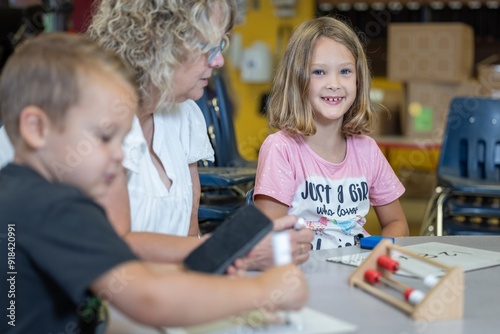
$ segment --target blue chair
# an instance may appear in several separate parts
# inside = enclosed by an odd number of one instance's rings
[[[225,167],[243,167],[256,168],[257,164],[256,161],[250,161],[243,158],[240,154],[237,145],[237,140],[234,127],[234,121],[233,117],[234,111],[230,99],[227,88],[221,75],[217,73],[213,74],[213,79],[219,110],[218,116],[220,124],[219,143],[219,157],[218,166]]]
[[[211,100],[213,99],[209,96],[209,92],[206,88],[201,98],[195,101],[200,108],[204,117],[205,121],[207,125],[207,132],[213,149],[217,146],[215,140],[215,135],[219,130],[215,128],[217,124],[213,118],[213,113],[211,109],[213,106]],[[215,163],[207,160],[203,160],[198,163],[198,167],[211,167],[215,166]]]
[[[203,97],[196,101],[203,113],[207,126],[207,132],[215,153],[215,162],[201,161],[199,165],[199,174],[202,191],[198,215],[201,229],[205,232],[209,232],[241,206],[245,204],[245,193],[253,184],[256,173],[256,162],[246,160],[241,157],[237,149],[232,112],[232,107],[227,90],[222,78],[219,74],[214,74],[211,84],[214,88],[206,87]]]
[[[437,174],[437,185],[435,193],[428,204],[421,232],[422,235],[457,235],[500,234],[500,100],[496,99],[476,97],[457,97],[451,103],[440,153]]]
[[[206,88],[204,94],[200,99],[196,101],[204,116],[207,124],[207,130],[213,147],[215,152],[215,162],[212,166],[221,167],[238,167],[257,168],[257,162],[244,159],[240,154],[237,145],[237,139],[235,134],[233,114],[233,108],[227,88],[221,75],[215,72],[211,81],[213,88],[209,87]],[[211,166],[204,162],[199,166]]]
[[[249,205],[253,203],[254,203],[253,197],[254,193],[254,188],[252,187],[246,194],[246,204]]]

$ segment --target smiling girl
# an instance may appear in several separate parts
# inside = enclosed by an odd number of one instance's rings
[[[370,74],[364,49],[356,33],[345,23],[330,17],[322,17],[309,20],[297,28],[290,40],[274,80],[268,107],[269,124],[280,131],[267,137],[260,150],[256,184],[254,191],[255,205],[272,218],[293,214],[305,219],[307,227],[315,231],[315,239],[311,245],[311,249],[325,249],[354,245],[354,239],[358,234],[369,235],[364,226],[371,205],[373,206],[385,236],[398,237],[408,235],[408,227],[399,199],[405,189],[373,139],[369,136],[375,115],[369,99],[370,85]]]

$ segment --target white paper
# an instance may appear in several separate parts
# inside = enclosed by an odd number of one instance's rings
[[[269,333],[284,334],[292,333],[315,334],[324,334],[351,333],[356,331],[357,327],[349,323],[309,308],[305,308],[300,311],[288,313],[290,322],[289,324],[281,324],[262,326],[261,327],[240,324],[236,317],[222,320],[199,326],[184,328],[169,328],[166,330],[168,334],[254,334],[265,334]]]
[[[433,242],[419,244],[404,247],[424,257],[427,257],[446,265],[451,266],[459,266],[465,271],[470,271],[500,265],[500,253],[473,248]],[[414,258],[402,255],[395,251],[390,255],[400,263],[400,269],[396,274],[408,276],[416,276],[423,277],[429,275],[441,276],[445,273],[441,269]],[[369,256],[370,252],[328,258],[327,261],[341,263],[354,266],[358,266]]]

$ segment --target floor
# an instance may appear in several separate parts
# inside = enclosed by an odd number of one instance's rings
[[[407,219],[410,231],[410,236],[416,236],[420,235],[420,230],[424,215],[427,204],[427,199],[423,198],[407,198],[403,197],[400,200],[404,212]],[[380,235],[380,228],[377,217],[372,209],[367,216],[367,221],[366,228],[369,233],[375,235]]]

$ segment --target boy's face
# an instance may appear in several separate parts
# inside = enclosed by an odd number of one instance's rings
[[[80,101],[69,110],[61,130],[51,124],[47,145],[43,153],[48,172],[52,180],[62,182],[76,186],[89,196],[94,199],[105,194],[108,188],[122,168],[123,153],[121,145],[124,138],[130,129],[132,120],[137,107],[137,99],[134,91],[126,82],[111,75],[97,74],[85,75]]]

